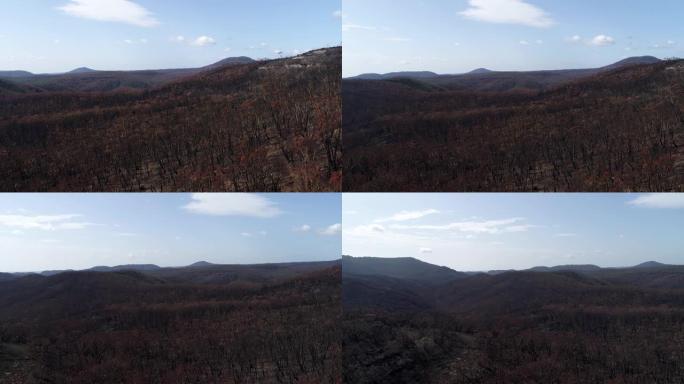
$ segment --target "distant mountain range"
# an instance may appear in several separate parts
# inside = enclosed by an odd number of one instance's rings
[[[486,68],[479,68],[463,74],[438,74],[434,72],[426,71],[408,71],[392,72],[383,74],[373,73],[369,73],[347,78],[350,79],[376,80],[383,80],[401,78],[423,79],[444,76],[454,76],[483,75],[497,73],[527,73],[548,72],[577,71],[578,69],[561,70],[527,71],[493,71]],[[640,56],[638,57],[631,57],[603,67],[590,69],[579,69],[583,71],[593,70],[594,71],[615,69],[627,66],[635,65],[654,64],[662,61],[654,56]]]
[[[346,83],[362,80],[379,80],[399,82],[410,87],[426,91],[466,91],[499,92],[518,90],[533,90],[538,91],[547,89],[554,86],[606,72],[629,67],[659,63],[660,59],[650,56],[632,57],[600,68],[530,71],[494,71],[484,68],[479,68],[465,74],[438,74],[431,72],[396,72],[384,74],[364,74],[346,79]]]
[[[39,272],[7,273],[0,272],[0,280],[10,278],[22,277],[30,275],[53,276],[65,273],[90,272],[135,272],[146,273],[150,272],[163,274],[167,273],[193,269],[211,269],[227,271],[228,270],[245,270],[254,269],[263,270],[283,268],[298,268],[310,266],[320,267],[322,265],[334,265],[339,264],[339,261],[323,262],[301,262],[279,263],[249,264],[215,264],[204,261],[200,261],[187,266],[171,267],[162,267],[152,264],[131,264],[112,266],[97,266],[82,270],[75,270],[71,269],[65,270],[50,270]]]
[[[433,265],[411,258],[357,258],[346,256],[342,258],[343,295],[345,306],[350,308],[365,307],[376,307],[391,310],[417,310],[434,309],[464,311],[476,309],[488,312],[508,311],[560,300],[582,299],[587,292],[595,291],[609,296],[629,286],[640,289],[684,290],[684,266],[668,265],[652,261],[626,268],[603,268],[593,265],[566,265],[551,267],[537,267],[522,271],[498,271],[465,273],[452,270],[446,267]]]
[[[105,71],[96,70],[86,67],[81,67],[65,73],[49,74],[35,74],[25,71],[0,71],[0,95],[3,91],[15,93],[66,92],[70,91],[87,92],[102,92],[125,89],[147,89],[165,84],[194,75],[236,65],[248,64],[257,62],[251,58],[242,56],[243,57],[231,57],[203,67],[197,68],[164,69],[154,70],[114,71],[109,70]]]

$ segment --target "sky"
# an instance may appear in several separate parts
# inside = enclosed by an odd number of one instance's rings
[[[633,266],[647,261],[656,261],[673,264],[684,264],[684,194],[343,194],[343,226],[342,246],[343,254],[352,256],[391,257],[413,257],[427,262],[461,271],[481,271],[514,269],[573,264],[593,264],[605,267]]]
[[[322,261],[339,259],[341,252],[341,196],[337,194],[237,194],[14,194],[0,194],[0,272],[24,272],[69,269],[85,269],[99,265],[111,266],[127,264],[156,264],[162,266],[183,266],[202,261],[224,264],[249,264],[302,261]]]
[[[344,77],[366,73],[381,73],[412,70],[428,70],[440,73],[463,73],[482,67],[494,70],[532,70],[601,67],[631,56],[653,55],[660,58],[684,56],[684,3],[680,0],[599,0],[354,0],[343,0],[343,9]]]
[[[160,0],[3,0],[0,13],[0,70],[25,70],[37,73],[60,73],[83,67],[101,70],[127,70],[202,67],[228,57],[247,56],[257,59],[293,55],[314,49],[341,44],[341,0]]]

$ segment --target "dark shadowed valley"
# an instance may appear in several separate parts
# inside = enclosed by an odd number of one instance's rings
[[[591,265],[570,265],[554,267],[541,267],[523,271],[496,271],[476,273],[464,273],[410,259],[343,258],[344,350],[344,380],[351,383],[648,383],[674,383],[684,381],[684,368],[681,363],[684,358],[684,267],[650,262],[627,268],[602,268]]]
[[[299,383],[341,383],[341,339],[340,264],[335,262],[246,265],[217,265],[201,262],[182,268],[162,268],[152,265],[131,265],[111,268],[99,267],[84,271],[56,271],[39,274],[0,274],[0,383]]]
[[[662,61],[653,57],[634,57],[602,68],[524,72],[497,72],[481,69],[462,75],[439,75],[428,72],[406,72],[364,75],[343,80],[344,190],[350,191],[683,191],[684,185],[684,62],[676,59]]]
[[[258,61],[243,57],[232,58],[201,68],[119,72],[94,70],[83,68],[61,75],[36,75],[23,71],[0,72],[0,191],[332,191],[341,189],[341,105],[340,101],[341,47],[312,51],[292,58]]]

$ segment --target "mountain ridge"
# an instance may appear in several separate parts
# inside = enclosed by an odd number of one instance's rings
[[[572,71],[586,71],[609,70],[621,68],[628,66],[654,64],[664,61],[653,56],[632,56],[601,67],[591,68],[548,69],[544,70],[510,71],[495,71],[482,67],[467,72],[455,74],[440,74],[429,71],[403,71],[383,73],[367,73],[345,78],[349,80],[386,80],[400,78],[404,77],[407,78],[419,79],[449,76],[483,75],[499,73],[520,73],[518,74],[530,73]]]

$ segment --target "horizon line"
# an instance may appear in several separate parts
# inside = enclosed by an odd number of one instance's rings
[[[600,67],[573,67],[549,69],[508,70],[492,70],[484,66],[480,66],[468,72],[440,73],[427,69],[412,69],[383,72],[362,72],[352,75],[343,76],[343,79],[348,79],[364,75],[384,75],[396,73],[425,72],[432,72],[439,76],[455,76],[471,74],[474,71],[482,69],[497,73],[516,73],[539,72],[570,70],[583,70],[604,68],[622,61],[635,58],[655,58],[663,62],[684,59],[679,57],[667,57],[663,58],[651,55],[636,55],[634,56],[627,56],[619,60]]]

